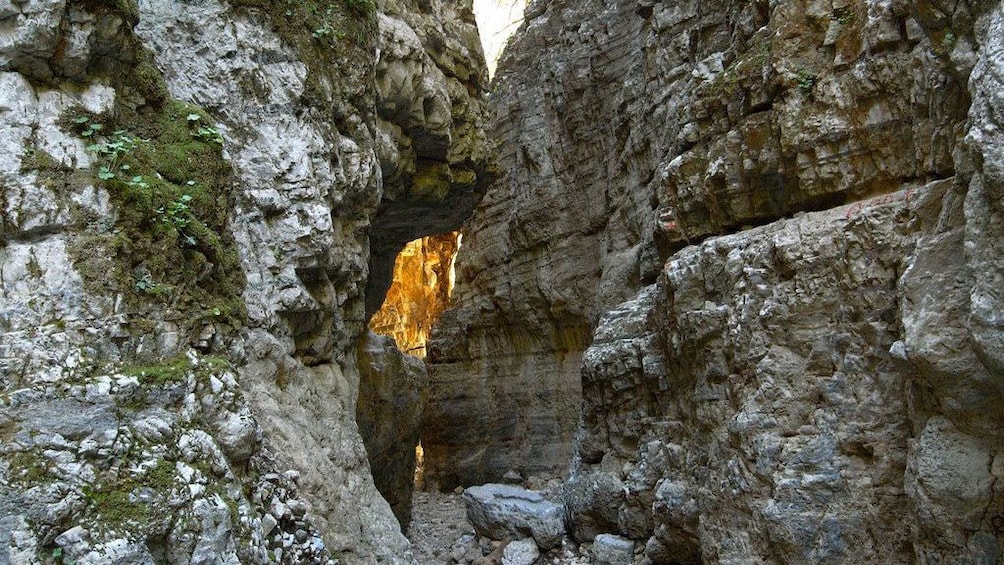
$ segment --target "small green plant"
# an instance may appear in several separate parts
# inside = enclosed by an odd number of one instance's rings
[[[206,126],[202,126],[194,133],[194,137],[199,140],[208,143],[212,143],[223,146],[224,140],[222,136],[216,128]]]
[[[91,152],[96,154],[102,162],[97,175],[99,179],[108,181],[116,178],[118,172],[129,172],[130,166],[124,163],[125,158],[132,153],[143,140],[130,135],[124,130],[117,130],[109,137],[95,135],[102,130],[103,126],[97,123],[89,122],[90,118],[82,116],[73,120],[75,124],[84,125],[80,135],[95,140],[85,148]],[[79,122],[82,118],[85,122]]]
[[[205,143],[213,143],[222,146],[224,141],[222,136],[216,128],[210,126],[200,125],[201,115],[194,113],[190,113],[185,117],[189,127],[196,128],[192,134],[194,138]]]
[[[192,213],[190,205],[194,197],[187,193],[183,193],[166,206],[162,206],[157,209],[157,213],[161,221],[171,226],[177,231],[183,242],[190,246],[194,246],[197,242],[197,239],[184,231],[195,221]]]
[[[159,286],[152,280],[152,275],[149,270],[141,269],[134,269],[133,273],[134,283],[134,287],[137,291],[147,293],[154,292]]]
[[[943,37],[942,42],[942,46],[945,52],[950,52],[955,45],[957,40],[955,34],[951,31],[947,31]]]
[[[75,565],[76,561],[72,559],[67,559],[64,555],[63,548],[58,547],[52,550],[51,557],[54,565]]]
[[[62,547],[58,547],[53,550],[51,555],[54,565],[75,565],[76,561],[72,559],[68,559],[64,554]]]
[[[816,73],[806,69],[798,69],[796,76],[796,84],[799,91],[805,96],[811,96],[818,79]]]
[[[842,26],[848,25],[854,23],[854,12],[849,8],[845,7],[835,10],[832,19]]]
[[[144,189],[149,188],[149,184],[142,179],[144,178],[140,175],[136,175],[125,183],[135,188],[139,188]]]

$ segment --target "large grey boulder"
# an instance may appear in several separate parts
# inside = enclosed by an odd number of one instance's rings
[[[532,537],[542,549],[551,549],[559,544],[565,532],[563,506],[545,499],[539,493],[514,486],[498,484],[488,484],[468,488],[464,493],[463,498],[466,508],[468,520],[479,535],[495,540],[509,538],[516,539]]]

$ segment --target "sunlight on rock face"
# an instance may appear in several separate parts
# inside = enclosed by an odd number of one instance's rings
[[[474,9],[490,75],[494,76],[497,62],[508,39],[520,25],[527,0],[474,0]]]
[[[448,305],[454,282],[453,262],[460,243],[460,234],[456,232],[431,236],[412,241],[399,253],[394,269],[393,282],[380,309],[370,321],[370,327],[374,332],[394,338],[398,347],[404,352],[421,357],[425,357],[425,345],[434,322]]]

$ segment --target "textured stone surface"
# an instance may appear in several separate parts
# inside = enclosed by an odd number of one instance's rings
[[[1001,360],[1002,294],[1001,11],[1000,2],[798,2],[764,3],[532,2],[523,25],[500,66],[492,99],[505,177],[495,183],[470,224],[459,258],[455,308],[445,313],[430,343],[430,417],[463,425],[464,435],[444,424],[423,431],[428,473],[440,486],[488,480],[531,466],[560,470],[568,459],[578,400],[569,395],[581,382],[584,405],[565,497],[573,535],[581,541],[611,532],[640,543],[649,562],[882,563],[988,563],[999,560],[1004,512],[1000,483],[1004,382]]]
[[[967,104],[966,71],[955,66],[974,45],[960,7],[957,22],[949,22],[949,8],[929,10],[914,2],[793,2],[771,3],[644,2],[622,1],[533,2],[500,65],[491,99],[502,167],[505,171],[466,228],[465,245],[459,255],[455,307],[444,315],[430,343],[430,420],[459,418],[468,436],[460,438],[447,426],[426,431],[427,474],[444,487],[495,480],[508,469],[561,473],[569,456],[577,418],[580,357],[601,314],[655,280],[662,264],[679,248],[707,237],[763,224],[799,210],[821,209],[896,190],[907,183],[951,176]]]
[[[407,531],[410,521],[416,459],[415,449],[418,443],[422,417],[422,395],[426,379],[426,369],[421,360],[398,350],[390,338],[370,333],[360,343],[357,356],[360,374],[360,389],[357,410],[357,422],[368,453],[375,485],[390,505],[401,525],[402,531]]]
[[[30,563],[50,559],[56,544],[78,562],[307,562],[412,563],[411,553],[388,504],[376,490],[357,423],[357,343],[365,332],[371,244],[383,251],[421,235],[456,229],[480,194],[487,163],[480,117],[484,67],[467,2],[385,2],[384,14],[369,13],[365,3],[317,5],[266,1],[204,2],[101,2],[33,0],[0,4],[0,345],[3,492],[20,498],[5,503],[0,537],[11,562]],[[187,209],[199,214],[206,204],[179,198],[138,221],[148,233],[169,234],[178,261],[162,274],[146,267],[160,257],[134,257],[124,225],[137,214],[124,189],[159,191],[161,182],[197,190],[206,178],[168,178],[167,169],[100,182],[99,167],[119,167],[100,152],[116,139],[112,123],[142,124],[129,151],[148,152],[183,169],[199,156],[187,150],[166,155],[153,145],[167,131],[210,147],[218,159],[208,164],[227,173],[212,204],[223,211],[214,232],[193,234]],[[148,396],[136,397],[116,389],[115,373],[134,366],[169,364],[194,350],[220,362],[230,377],[191,377],[185,388],[154,383]],[[128,486],[112,495],[156,511],[178,491],[178,524],[168,517],[118,524],[99,511],[101,493],[91,487]],[[232,267],[227,305],[179,298],[219,284],[220,272]],[[150,463],[179,461],[177,490],[157,482],[147,490]],[[92,424],[96,430],[130,430],[131,440],[108,446],[82,427]],[[201,239],[218,238],[227,255],[207,256]],[[43,488],[24,489],[21,480],[44,475]],[[39,444],[17,439],[33,430],[44,435]],[[190,280],[163,279],[173,271],[194,273]],[[379,304],[383,282],[368,297]],[[33,424],[47,410],[52,421]],[[87,532],[70,530],[85,521]]]
[[[371,256],[366,308],[367,315],[376,312],[391,282],[396,254],[410,241],[426,235],[457,231],[483,196],[494,169],[485,134],[486,109],[480,96],[488,77],[470,2],[390,0],[382,2],[379,23],[380,56],[375,69],[378,92],[377,150],[383,172],[383,196],[371,230]]]
[[[465,488],[463,498],[467,511],[467,518],[478,534],[493,540],[519,539],[530,536],[542,549],[550,549],[559,544],[565,531],[564,522],[564,509],[561,505],[545,500],[539,493],[509,485],[493,484]]]
[[[929,262],[929,245],[954,241],[959,260],[964,223],[958,187],[953,178],[825,212],[811,213],[686,248],[672,257],[658,283],[606,315],[584,360],[584,430],[569,494],[587,485],[606,484],[590,496],[573,496],[568,502],[576,535],[591,535],[581,524],[616,525],[616,532],[647,542],[646,555],[654,561],[725,562],[750,556],[769,562],[913,562],[917,555],[961,562],[980,562],[980,551],[1000,551],[990,519],[999,512],[1001,494],[992,488],[991,462],[1001,445],[995,434],[968,435],[942,414],[931,373],[902,341],[910,312],[918,305],[909,289],[920,280],[942,281],[939,292],[924,294],[944,305],[962,287],[943,283],[965,277],[966,266],[952,261]],[[1001,401],[1001,390],[987,390],[981,378],[956,376],[951,392],[967,399],[962,424],[990,427],[1002,417],[987,405]],[[965,356],[964,342],[950,346]]]
[[[608,534],[601,534],[595,537],[592,548],[593,563],[597,565],[631,565],[634,561],[634,554],[632,541],[619,536]]]
[[[502,565],[532,565],[540,555],[540,551],[536,543],[531,539],[524,539],[511,542],[505,546],[502,556]]]

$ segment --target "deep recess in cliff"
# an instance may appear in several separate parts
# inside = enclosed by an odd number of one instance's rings
[[[1004,155],[1001,148],[1004,13],[999,2],[875,1],[708,2],[532,1],[498,68],[491,99],[502,174],[465,228],[453,304],[436,325],[429,346],[429,390],[422,436],[427,481],[441,488],[497,481],[511,468],[526,474],[568,474],[564,498],[574,538],[585,542],[607,532],[633,540],[641,562],[882,563],[999,563],[1004,521],[1004,246]]]

